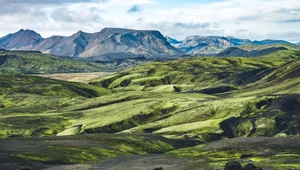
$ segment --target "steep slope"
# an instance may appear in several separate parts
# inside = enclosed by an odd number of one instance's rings
[[[39,52],[29,51],[14,51],[0,50],[0,74],[6,73],[10,70],[10,72],[29,73],[48,73],[81,72],[97,72],[107,70],[106,67],[100,64],[93,63],[82,61],[78,61],[59,57],[51,55],[46,55]]]
[[[80,31],[68,37],[58,36],[53,36],[45,39],[31,48],[29,49],[41,51],[45,53],[52,54],[60,56],[77,56],[81,53],[84,52],[86,45],[87,47],[88,41],[92,35],[81,31]]]
[[[179,41],[173,38],[167,36],[166,38],[169,43],[173,46],[177,48],[182,44],[182,41]]]
[[[124,52],[125,53],[131,53],[136,55],[141,54],[146,56],[167,55],[175,55],[182,54],[175,48],[168,43],[166,39],[160,32],[156,31],[142,31],[123,29],[110,28],[106,28],[100,32],[91,37],[85,51],[78,56],[82,57],[95,56],[99,56],[103,54]]]
[[[18,49],[27,48],[31,48],[38,43],[43,40],[43,39],[40,34],[37,33],[31,30],[24,30],[22,29],[17,32],[13,34],[10,34],[4,37],[0,38],[0,48],[9,49]]]

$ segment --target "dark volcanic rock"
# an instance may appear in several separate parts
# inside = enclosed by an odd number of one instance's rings
[[[250,164],[246,165],[243,169],[244,170],[262,170],[262,168],[256,167],[256,166],[252,164]]]
[[[225,170],[262,170],[262,168],[258,167],[257,167],[253,164],[248,164],[243,168],[241,164],[241,163],[235,161],[231,161],[227,163],[224,169]]]
[[[224,169],[225,170],[243,170],[241,163],[235,161],[231,161],[227,163]]]
[[[154,168],[154,170],[163,170],[163,168],[161,167],[157,168]]]

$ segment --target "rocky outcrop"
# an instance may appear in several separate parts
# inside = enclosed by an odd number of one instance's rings
[[[262,170],[262,168],[258,167],[257,167],[253,164],[248,164],[243,168],[241,164],[241,163],[234,161],[230,161],[229,163],[228,161],[224,169],[225,170]]]
[[[243,170],[241,163],[234,161],[230,161],[229,163],[228,161],[225,167],[224,170]]]
[[[253,164],[248,164],[242,169],[245,170],[262,170],[262,168],[258,167],[257,167]]]

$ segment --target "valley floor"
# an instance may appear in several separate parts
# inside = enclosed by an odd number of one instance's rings
[[[93,72],[91,73],[69,73],[51,74],[36,74],[36,76],[46,77],[49,78],[61,80],[75,82],[86,82],[96,78],[99,78],[104,77],[115,73],[111,72]]]

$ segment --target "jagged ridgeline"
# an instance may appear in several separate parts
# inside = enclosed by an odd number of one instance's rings
[[[50,54],[61,56],[78,57],[82,58],[93,57],[99,57],[103,55],[107,55],[113,53],[124,53],[134,55],[156,56],[159,55],[178,55],[183,54],[181,51],[170,45],[164,36],[159,31],[135,30],[116,28],[106,28],[98,32],[91,34],[80,31],[70,36],[52,36],[48,38],[42,38],[37,32],[30,30],[21,30],[13,34],[10,34],[4,37],[0,38],[0,46],[2,45],[4,49],[25,50],[35,50]]]

